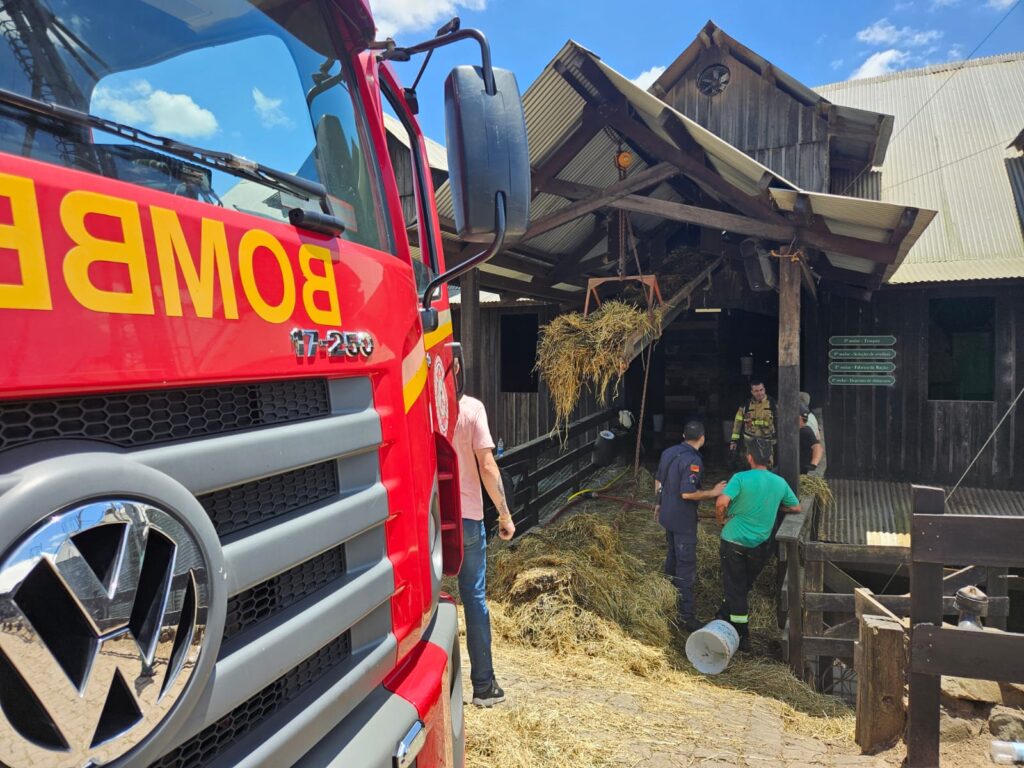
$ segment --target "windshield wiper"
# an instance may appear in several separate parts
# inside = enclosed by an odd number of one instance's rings
[[[163,151],[201,165],[268,186],[282,192],[295,195],[304,200],[317,202],[325,213],[330,213],[327,204],[327,190],[323,185],[283,171],[278,170],[230,153],[202,148],[99,117],[79,110],[25,96],[0,87],[0,102],[49,118],[103,131],[135,143]]]

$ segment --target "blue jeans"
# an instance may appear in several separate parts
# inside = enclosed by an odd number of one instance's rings
[[[695,619],[694,588],[697,567],[696,556],[696,539],[692,537],[666,530],[667,555],[664,567],[664,571],[678,591],[678,600],[677,604],[680,621]]]
[[[475,690],[489,686],[494,677],[491,649],[491,633],[486,596],[486,535],[483,521],[463,519],[463,540],[464,556],[458,578],[459,590],[464,609],[468,650],[471,664],[471,680]]]

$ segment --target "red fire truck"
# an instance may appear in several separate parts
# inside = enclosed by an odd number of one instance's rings
[[[451,23],[418,47],[378,41],[366,0],[0,0],[0,470],[0,764],[13,768],[100,766],[460,766],[464,741],[456,610],[440,591],[442,573],[457,573],[461,557],[460,496],[451,439],[457,408],[451,321],[445,284],[526,230],[530,175],[521,100],[512,74],[492,67],[483,35]],[[478,43],[483,63],[454,69],[444,86],[451,186],[458,234],[481,247],[481,255],[446,272],[425,147],[415,119],[416,93],[401,87],[390,65],[462,39]],[[405,215],[385,136],[384,110],[396,116],[409,134],[415,215]]]

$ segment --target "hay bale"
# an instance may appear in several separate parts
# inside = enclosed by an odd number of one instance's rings
[[[831,506],[835,501],[834,495],[829,484],[825,478],[817,476],[807,475],[800,475],[798,489],[800,497],[813,496],[819,508],[825,509]]]
[[[601,405],[607,404],[610,390],[617,388],[628,366],[624,342],[637,331],[657,338],[661,333],[661,308],[650,311],[625,302],[611,300],[604,303],[587,317],[577,312],[559,315],[540,330],[535,369],[548,388],[555,406],[556,424],[559,428],[567,425],[585,387],[595,396]]]

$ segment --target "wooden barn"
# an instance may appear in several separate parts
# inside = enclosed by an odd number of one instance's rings
[[[914,518],[910,483],[940,484],[948,511],[971,515],[1024,516],[1024,415],[1019,406],[1024,381],[1024,158],[1014,142],[1024,126],[1024,54],[1012,54],[811,89],[709,22],[648,91],[643,91],[574,41],[567,42],[524,94],[534,191],[531,226],[523,239],[465,278],[454,314],[473,374],[469,389],[487,402],[495,435],[502,435],[516,462],[532,457],[552,424],[550,397],[526,366],[539,329],[558,312],[581,309],[590,279],[640,271],[659,275],[665,296],[665,325],[660,338],[634,340],[625,357],[633,359],[621,397],[609,413],[583,402],[577,437],[556,466],[579,468],[592,428],[622,406],[638,414],[647,460],[676,439],[685,418],[701,417],[710,429],[705,458],[724,466],[731,419],[755,375],[778,397],[780,472],[795,486],[798,392],[808,392],[823,429],[835,504],[789,520],[778,538],[798,561],[782,592],[787,653],[795,672],[829,690],[851,668],[855,638],[854,587],[872,586],[886,607],[908,615],[909,535]],[[984,584],[991,598],[990,621],[1004,627],[1010,604],[1005,567],[967,571],[957,578]],[[444,247],[453,262],[471,253],[449,234]],[[452,218],[445,187],[437,192],[442,217]],[[615,166],[622,151],[630,155],[628,171]]]

